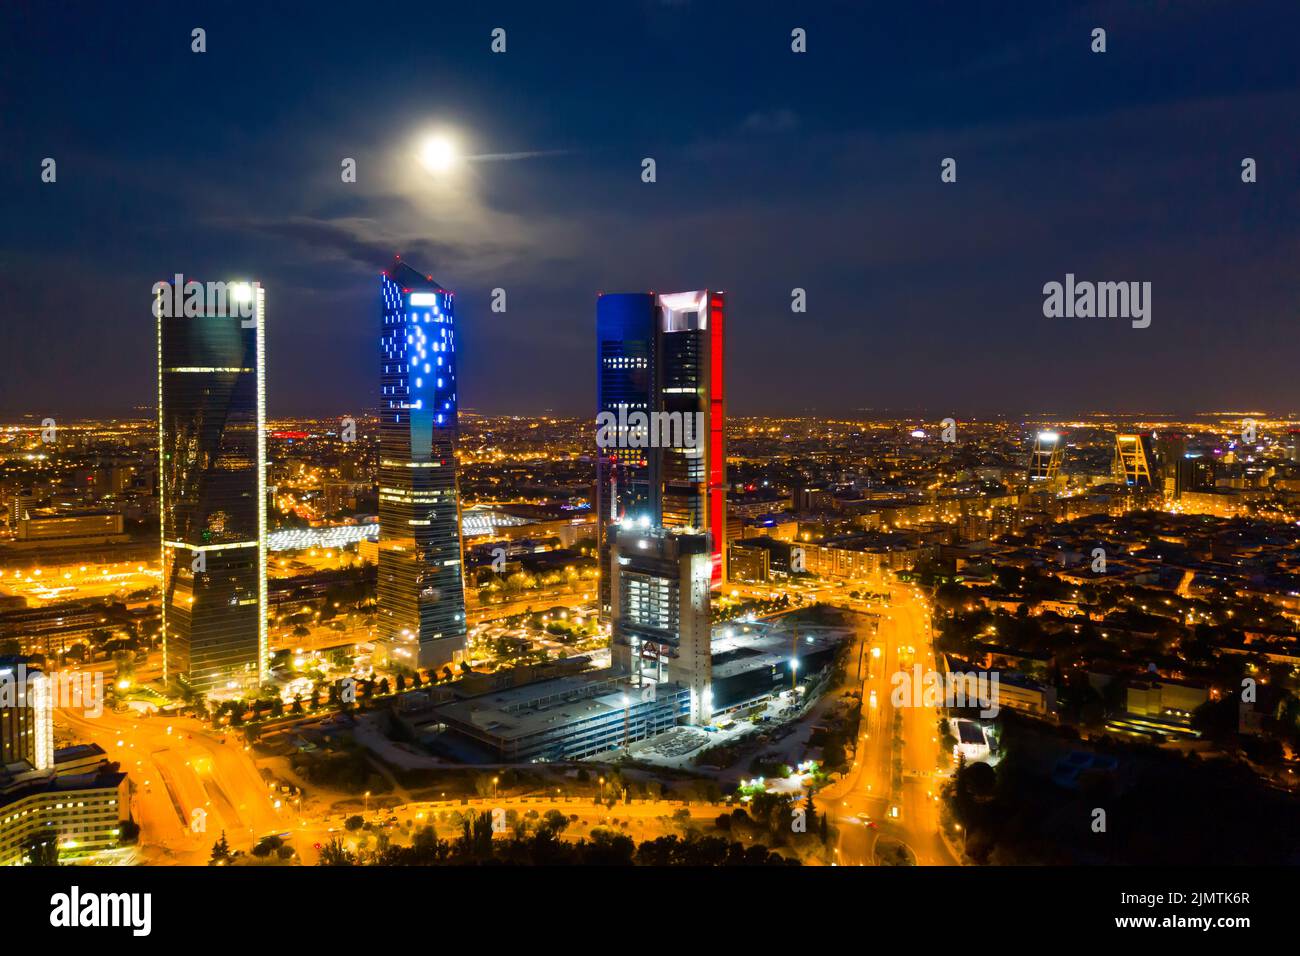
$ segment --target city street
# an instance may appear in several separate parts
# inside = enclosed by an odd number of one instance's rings
[[[149,863],[206,864],[212,846],[224,829],[231,848],[248,850],[260,837],[286,829],[287,811],[276,812],[270,792],[241,741],[211,736],[196,720],[161,716],[143,717],[106,711],[98,717],[89,717],[76,710],[57,709],[56,724],[71,730],[80,741],[97,743],[130,777],[132,785],[131,813],[141,827],[140,852]]]
[[[908,585],[892,586],[890,606],[881,609],[876,631],[863,619],[856,638],[867,645],[862,656],[863,717],[856,760],[845,778],[821,791],[824,807],[838,802],[837,820],[840,830],[838,858],[841,865],[864,865],[873,863],[876,840],[883,835],[899,838],[912,850],[919,865],[955,865],[939,834],[939,793],[943,778],[938,774],[939,748],[937,737],[938,710],[930,707],[909,706],[898,709],[902,716],[902,796],[890,797],[890,779],[894,755],[893,738],[895,714],[892,675],[919,662],[925,671],[935,667],[931,643],[929,611],[922,597]]]

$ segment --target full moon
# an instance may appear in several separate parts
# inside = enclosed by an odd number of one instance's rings
[[[450,137],[441,134],[427,138],[423,143],[420,150],[420,160],[427,170],[434,173],[445,172],[453,166],[457,158],[456,145]]]

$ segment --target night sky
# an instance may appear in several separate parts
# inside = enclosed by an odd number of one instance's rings
[[[395,252],[457,293],[461,407],[488,413],[594,414],[594,310],[597,291],[724,289],[730,293],[731,414],[926,409],[938,416],[1080,410],[1295,409],[1299,296],[1300,4],[1284,2],[822,4],[675,2],[105,4],[8,1],[0,21],[0,415],[120,413],[155,400],[156,356],[150,286],[178,271],[198,279],[257,277],[267,288],[269,406],[272,414],[340,414],[376,404],[379,273]],[[1125,319],[1045,319],[1042,286],[1070,272],[1085,280],[1152,282],[1152,327],[1134,330]],[[477,159],[449,175],[431,175],[414,156],[422,135],[446,129]],[[791,28],[808,30],[808,53],[790,52]],[[1257,159],[1259,182],[1241,183],[1241,158]],[[790,312],[791,288],[807,289],[807,314]],[[957,158],[958,182],[940,183],[942,158]],[[342,158],[358,160],[358,183],[340,182]],[[191,28],[206,28],[208,53],[191,53]],[[1107,29],[1107,53],[1089,52],[1093,27]],[[641,183],[641,158],[656,159],[658,183]],[[57,159],[57,183],[40,182],[42,158]],[[492,288],[507,290],[507,313],[489,311]],[[490,52],[492,28],[507,30],[507,53]]]

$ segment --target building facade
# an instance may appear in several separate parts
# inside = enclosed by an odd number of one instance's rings
[[[378,586],[378,654],[410,668],[443,666],[460,659],[465,647],[466,630],[461,521],[456,459],[458,428],[454,296],[438,283],[399,261],[382,276],[379,505]]]
[[[1043,430],[1036,433],[1028,475],[1030,482],[1054,482],[1060,477],[1064,451],[1060,432]]]
[[[714,587],[725,581],[726,498],[725,397],[724,363],[725,295],[705,290],[656,296],[659,341],[656,384],[658,408],[668,414],[693,415],[704,425],[696,447],[661,447],[652,461],[652,493],[658,497],[653,507],[663,526],[710,534],[710,580]]]
[[[227,284],[232,291],[231,307],[194,314],[171,314],[174,310],[158,307],[159,395],[159,454],[162,572],[162,620],[164,676],[201,692],[254,686],[265,679],[267,658],[266,497],[264,290],[256,282]]]
[[[656,346],[654,296],[648,294],[604,294],[597,299],[597,411],[624,418],[633,412],[649,413],[655,409],[655,368]],[[611,528],[624,519],[635,521],[644,518],[656,525],[658,516],[652,511],[649,468],[651,449],[636,446],[624,432],[616,446],[596,448],[597,472],[594,500],[600,568],[599,590],[601,615],[607,617],[611,606],[611,580],[604,570],[609,564]]]
[[[652,528],[627,527],[618,529],[614,538],[609,572],[612,582],[613,617],[611,647],[611,663],[638,688],[667,683],[678,684],[689,691],[689,722],[706,724],[712,715],[710,574],[712,569],[710,536]]]
[[[438,720],[451,731],[475,743],[493,759],[512,762],[576,760],[629,745],[672,729],[688,713],[687,689],[669,684],[629,687],[625,675],[610,671],[600,671],[532,683],[452,703],[438,709]]]
[[[1155,486],[1158,471],[1155,467],[1155,459],[1150,434],[1126,434],[1120,433],[1115,436],[1115,453],[1112,470],[1113,476],[1117,481],[1130,487],[1150,489]]]
[[[708,290],[666,294],[640,293],[602,295],[597,301],[597,414],[617,418],[611,441],[598,441],[595,503],[601,568],[608,567],[615,523],[629,521],[710,534],[711,582],[715,588],[725,580],[726,526],[725,363],[726,294]],[[611,582],[601,577],[601,615],[612,615]]]
[[[53,765],[53,699],[49,678],[37,669],[29,668],[24,657],[0,657],[0,769],[12,764],[25,763],[37,770],[47,770]]]
[[[55,841],[62,856],[78,856],[118,846],[121,820],[127,815],[127,776],[119,772],[105,771],[57,778],[53,773],[7,779],[0,775],[0,866],[23,865],[27,844],[34,838],[46,837]]]

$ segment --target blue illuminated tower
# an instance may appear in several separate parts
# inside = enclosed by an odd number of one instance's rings
[[[455,359],[454,295],[431,278],[398,261],[382,275],[379,506],[380,530],[378,568],[378,652],[380,657],[408,667],[439,667],[458,660],[465,647],[466,629],[460,511],[456,466],[457,410]]]

